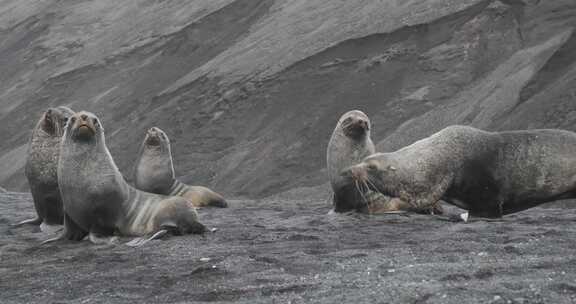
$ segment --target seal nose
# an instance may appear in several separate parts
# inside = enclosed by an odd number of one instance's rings
[[[363,170],[363,168],[356,166],[355,166],[350,169],[350,172],[353,179],[359,181],[363,181],[367,180],[367,174],[366,170]]]
[[[86,121],[88,118],[86,114],[83,114],[80,116],[83,121]]]

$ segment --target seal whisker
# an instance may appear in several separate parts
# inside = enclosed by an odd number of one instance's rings
[[[356,189],[360,194],[360,195],[362,199],[365,203],[369,201],[365,198],[364,192],[361,188],[358,182],[358,180],[354,180]]]

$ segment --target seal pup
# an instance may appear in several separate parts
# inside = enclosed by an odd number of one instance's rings
[[[576,133],[563,130],[549,129],[494,132],[489,132],[466,126],[450,126],[428,137],[392,153],[377,153],[367,157],[360,163],[344,170],[341,175],[344,181],[340,186],[348,189],[356,182],[362,183],[371,189],[392,197],[385,209],[390,210],[417,208],[434,205],[440,199],[466,210],[473,216],[494,218],[520,211],[548,202],[564,199],[576,198]]]
[[[390,198],[377,192],[372,191],[360,184],[347,184],[343,183],[343,178],[340,174],[342,170],[360,162],[366,157],[375,153],[375,147],[371,139],[371,123],[369,118],[364,112],[357,110],[353,110],[345,113],[341,116],[331,136],[327,149],[327,167],[328,175],[333,192],[333,199],[334,211],[339,212],[344,212],[353,210],[370,213],[378,213],[383,209],[380,205],[385,205],[389,202]],[[416,209],[409,210],[420,213],[431,213],[442,214],[441,205],[437,204],[430,208],[424,210]],[[403,212],[408,210],[389,210],[384,212],[392,213],[397,212]]]
[[[55,230],[54,225],[62,225],[63,221],[62,201],[58,185],[57,169],[60,147],[60,143],[63,135],[66,122],[74,113],[70,108],[63,106],[53,108],[49,108],[44,112],[33,130],[29,143],[25,168],[25,173],[32,195],[37,216],[36,218],[25,220],[15,225],[18,226],[25,224],[40,225],[42,231]]]
[[[170,140],[164,131],[157,127],[153,127],[148,130],[140,149],[139,155],[136,161],[134,173],[135,188],[145,191],[159,194],[185,197],[191,201],[195,207],[219,207],[224,208],[229,206],[222,196],[208,188],[200,186],[192,186],[184,184],[175,178],[175,172],[172,158]]]
[[[62,142],[58,168],[58,179],[64,207],[64,232],[58,237],[44,242],[49,242],[62,239],[79,241],[90,233],[90,240],[108,236],[145,236],[149,240],[168,232],[174,234],[203,233],[206,227],[198,222],[198,216],[191,202],[182,197],[158,195],[141,191],[127,184],[117,167],[105,143],[104,129],[99,119],[93,113],[82,111],[72,116],[66,126]]]

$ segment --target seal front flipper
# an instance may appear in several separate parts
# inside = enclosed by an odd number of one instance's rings
[[[41,244],[49,243],[61,240],[67,240],[80,241],[84,239],[88,233],[88,232],[79,227],[65,212],[64,217],[64,229],[61,235],[57,237],[43,241]]]
[[[150,236],[146,236],[138,238],[136,238],[131,241],[125,244],[132,247],[138,247],[143,245],[150,241],[155,239],[159,239],[163,237],[169,233],[173,235],[194,234],[202,234],[209,230],[202,224],[198,222],[187,223],[186,225],[179,225],[175,222],[171,220],[165,220],[160,225],[160,230],[154,233]]]
[[[45,233],[50,233],[50,234],[58,232],[62,230],[63,229],[62,225],[57,225],[47,224],[44,222],[40,224],[40,230]]]
[[[24,225],[40,225],[43,221],[40,217],[36,217],[36,218],[24,220],[13,225],[13,227],[18,227]]]

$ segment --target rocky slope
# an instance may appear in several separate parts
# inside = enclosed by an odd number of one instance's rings
[[[576,130],[576,5],[573,0],[509,0],[505,1],[457,0],[364,1],[300,0],[283,1],[263,0],[171,1],[138,0],[112,1],[1,0],[0,5],[0,127],[0,185],[11,190],[27,190],[22,171],[28,134],[44,107],[63,104],[98,113],[105,123],[110,148],[122,171],[129,175],[134,156],[147,127],[160,126],[172,137],[177,173],[187,182],[208,185],[228,195],[260,197],[296,187],[324,184],[325,148],[333,126],[342,112],[355,108],[366,111],[374,121],[374,137],[380,151],[391,151],[451,124],[468,124],[491,130],[554,127]]]

